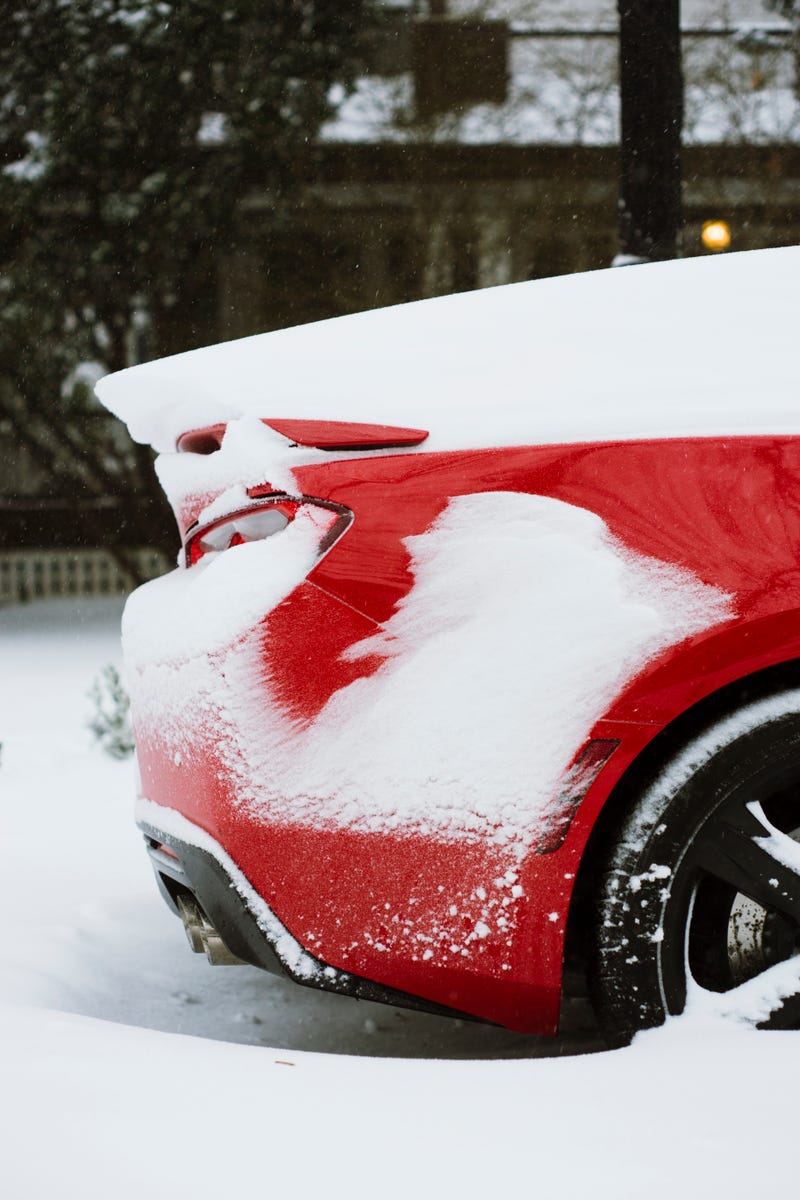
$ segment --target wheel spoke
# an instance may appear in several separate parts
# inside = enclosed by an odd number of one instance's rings
[[[769,823],[759,803],[751,803],[738,809],[736,813],[727,812],[707,830],[702,831],[694,856],[696,862],[705,871],[733,887],[767,909],[780,912],[800,926],[800,846]]]

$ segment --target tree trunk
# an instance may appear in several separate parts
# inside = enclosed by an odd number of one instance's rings
[[[621,175],[619,214],[619,232],[622,261],[652,261],[679,257],[682,220],[681,178],[681,138],[683,102],[679,0],[618,0],[620,27]]]

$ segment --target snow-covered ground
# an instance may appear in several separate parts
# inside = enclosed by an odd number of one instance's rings
[[[248,968],[212,968],[187,948],[180,927],[159,898],[132,818],[133,766],[107,759],[85,728],[91,705],[86,695],[103,664],[118,660],[119,601],[51,602],[0,610],[0,888],[4,917],[0,990],[0,1193],[11,1200],[46,1197],[201,1197],[289,1192],[300,1197],[374,1191],[384,1196],[487,1196],[534,1191],[546,1197],[750,1197],[765,1187],[787,1196],[797,1173],[791,1107],[800,1058],[800,1033],[761,1033],[700,1011],[640,1039],[625,1052],[575,1054],[598,1046],[577,1015],[572,1032],[551,1044],[485,1026],[409,1013],[309,991]]]

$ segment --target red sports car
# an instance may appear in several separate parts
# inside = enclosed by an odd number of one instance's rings
[[[635,267],[491,289],[284,330],[151,363],[103,379],[97,392],[140,441],[151,443],[184,540],[178,569],[132,594],[123,630],[141,778],[137,814],[163,893],[211,961],[242,959],[322,989],[484,1019],[541,1035],[557,1031],[565,961],[585,974],[608,1040],[619,1041],[683,1008],[693,987],[725,992],[795,954],[800,946],[800,399],[794,317],[800,248]]]

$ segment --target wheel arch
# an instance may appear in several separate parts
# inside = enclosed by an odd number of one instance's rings
[[[637,800],[667,766],[696,738],[752,703],[800,686],[800,656],[742,676],[711,692],[669,721],[634,759],[614,785],[598,813],[582,852],[569,907],[565,941],[565,965],[572,971],[585,969],[587,944],[592,928],[591,908],[598,872],[607,858],[618,832]]]

